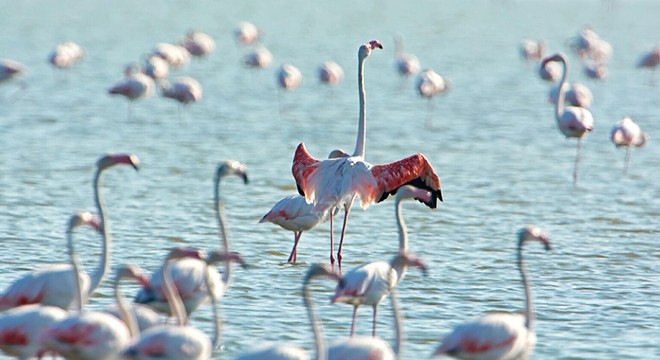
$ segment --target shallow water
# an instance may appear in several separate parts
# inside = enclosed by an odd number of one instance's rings
[[[529,246],[526,253],[534,286],[538,340],[533,359],[627,359],[660,357],[659,255],[660,159],[657,143],[660,86],[649,86],[649,72],[634,68],[641,54],[655,46],[660,3],[652,1],[362,1],[307,2],[301,1],[177,1],[148,6],[129,1],[29,1],[0,3],[0,58],[11,58],[28,65],[27,89],[12,96],[17,84],[0,84],[0,257],[0,289],[39,264],[65,261],[64,224],[73,211],[94,208],[91,187],[95,161],[104,152],[130,152],[138,155],[144,165],[137,174],[129,169],[114,169],[106,174],[104,186],[114,241],[112,266],[133,262],[149,270],[157,268],[168,247],[185,243],[211,249],[219,243],[213,207],[213,175],[216,165],[227,158],[243,161],[249,166],[250,185],[228,178],[222,186],[232,245],[254,267],[235,271],[233,285],[222,301],[224,350],[213,357],[227,359],[263,341],[287,341],[312,349],[311,337],[300,293],[301,278],[310,263],[328,261],[328,224],[303,234],[297,266],[286,263],[293,235],[273,225],[256,223],[278,199],[296,191],[289,167],[296,144],[304,141],[310,152],[320,158],[336,147],[352,151],[357,126],[356,55],[358,45],[376,37],[386,49],[374,52],[365,65],[368,102],[367,160],[383,164],[417,152],[426,154],[441,178],[445,202],[433,211],[414,202],[403,205],[412,251],[429,262],[429,277],[411,270],[397,291],[406,321],[402,359],[428,358],[438,342],[452,327],[483,312],[522,310],[523,298],[515,262],[515,231],[533,222],[550,233],[554,249],[546,254],[539,246]],[[185,109],[159,96],[134,103],[132,118],[128,119],[126,101],[105,94],[128,62],[140,60],[157,42],[178,40],[192,27],[214,36],[218,48],[211,56],[172,73],[197,77],[204,87],[204,100]],[[534,66],[518,58],[518,43],[524,38],[545,39],[549,52],[566,51],[573,65],[568,78],[586,83],[594,94],[595,129],[584,142],[578,187],[571,180],[576,142],[559,134],[546,98],[549,86],[537,78]],[[344,269],[366,261],[388,259],[396,251],[397,239],[392,200],[361,210],[357,207],[351,212],[344,255]],[[401,80],[393,69],[393,34],[404,34],[406,49],[452,82],[450,94],[433,100],[431,129],[425,128],[428,104],[414,93],[414,79]],[[614,48],[606,81],[587,80],[565,42],[588,23]],[[264,43],[275,55],[273,67],[252,72],[239,66],[242,51],[233,43],[232,30],[242,20],[252,21],[264,30]],[[622,176],[624,153],[609,142],[609,129],[624,115],[631,115],[651,137],[646,147],[633,150],[629,174]],[[351,306],[327,304],[333,285],[319,280],[314,297],[329,340],[349,334]],[[53,71],[45,60],[50,50],[61,41],[76,40],[88,54],[80,65],[67,71]],[[300,89],[278,95],[274,77],[275,68],[286,61],[298,65],[306,79]],[[330,58],[344,67],[345,80],[336,88],[326,88],[316,81],[316,66]],[[98,253],[97,236],[78,230],[78,247],[87,269],[93,269]],[[385,300],[379,312],[379,333],[392,343],[390,304]],[[108,281],[90,301],[90,310],[112,303]],[[210,331],[211,310],[205,306],[192,316],[192,324]],[[369,334],[371,311],[367,307],[359,312],[358,333]],[[127,284],[126,294],[137,290]]]

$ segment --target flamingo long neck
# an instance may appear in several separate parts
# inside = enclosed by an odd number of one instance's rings
[[[366,58],[360,51],[359,55],[358,66],[358,78],[359,100],[359,116],[358,131],[355,150],[354,151],[353,156],[357,156],[364,157],[365,153],[366,133],[366,98],[364,82],[364,62]]]
[[[220,344],[221,337],[222,333],[222,322],[220,314],[220,303],[216,296],[211,295],[211,303],[213,315],[213,333],[214,335],[212,341],[213,348],[217,348]],[[207,288],[211,293],[216,292],[212,288],[213,284],[210,280],[210,273],[207,268],[205,279],[205,283]],[[209,263],[207,266],[211,266]]]
[[[390,289],[390,296],[391,304],[393,312],[395,339],[395,343],[393,349],[397,359],[401,358],[400,357],[400,353],[403,340],[403,335],[402,318],[400,310],[394,288]]]
[[[557,96],[557,100],[555,106],[555,116],[557,121],[559,121],[564,110],[565,102],[565,86],[567,81],[568,67],[568,63],[564,57],[560,57],[560,61],[563,66],[563,70],[562,77],[560,82]]]
[[[162,268],[162,275],[164,283],[164,287],[163,291],[170,308],[170,312],[177,322],[178,326],[184,326],[186,323],[186,313],[184,305],[182,300],[175,287],[175,285],[170,275],[169,270],[169,266],[170,260],[166,260]]]
[[[225,225],[225,221],[223,213],[222,205],[220,201],[220,182],[223,177],[218,174],[215,180],[215,190],[214,201],[217,219],[221,237],[222,244],[222,248],[226,254],[230,251],[230,245]],[[231,272],[231,261],[227,260],[224,264],[225,269],[224,270],[222,279],[223,285],[223,291],[226,290],[229,285],[230,278]]]
[[[119,289],[119,285],[121,278],[118,276],[114,283],[114,289],[115,299],[120,318],[126,325],[129,331],[131,338],[133,339],[137,338],[139,334],[139,330],[136,319],[135,315],[129,308],[120,290]]]
[[[408,243],[407,227],[406,226],[402,214],[402,208],[400,200],[397,199],[396,203],[395,212],[396,218],[399,237],[399,252],[403,253],[403,252],[407,251]]]
[[[87,295],[92,294],[95,290],[98,287],[109,270],[109,259],[111,255],[111,250],[110,246],[111,242],[110,227],[108,221],[103,198],[101,191],[101,178],[103,169],[99,168],[95,174],[94,183],[95,201],[100,220],[100,224],[102,231],[102,238],[103,238],[101,255],[99,263],[91,277],[91,279]]]
[[[535,319],[531,287],[522,253],[523,241],[521,240],[518,245],[517,256],[517,260],[520,273],[525,293],[525,326],[531,331],[533,330]]]
[[[308,284],[309,283],[305,283],[303,287],[303,295],[304,303],[306,307],[308,315],[312,328],[314,339],[316,358],[318,360],[327,360],[327,351],[324,340],[322,327],[317,318],[313,306],[313,302],[309,293]]]
[[[74,282],[74,295],[76,299],[77,305],[77,311],[82,312],[84,302],[86,297],[84,296],[80,276],[81,271],[80,262],[77,253],[75,252],[72,233],[73,231],[73,224],[69,224],[67,231],[67,244],[71,262],[73,270]]]

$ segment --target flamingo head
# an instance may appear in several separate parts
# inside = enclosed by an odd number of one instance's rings
[[[338,282],[341,281],[341,277],[338,273],[334,271],[330,265],[323,263],[317,263],[310,266],[304,279],[304,286],[306,286],[313,278],[325,276]]]
[[[416,267],[422,272],[424,276],[428,275],[428,269],[424,261],[420,258],[413,254],[414,253],[402,251],[397,254],[391,261],[392,268],[399,266],[409,267],[410,266]]]
[[[223,262],[227,261],[236,263],[240,265],[244,269],[248,268],[248,266],[243,259],[239,254],[235,252],[217,251],[210,253],[206,260],[207,264],[213,264],[219,262]]]
[[[140,166],[140,162],[139,158],[135,155],[131,154],[106,154],[99,159],[96,164],[99,170],[104,170],[117,164],[123,164],[130,165],[136,170],[138,170]]]
[[[370,55],[371,51],[377,48],[383,49],[383,47],[381,43],[377,40],[373,40],[369,42],[360,46],[358,54],[360,59],[366,58],[366,57]]]
[[[247,170],[247,165],[238,161],[234,160],[227,160],[227,161],[220,163],[217,168],[216,175],[216,181],[218,181],[223,177],[231,175],[236,175],[243,179],[243,181],[246,185],[248,183]]]
[[[538,227],[533,225],[529,225],[519,230],[518,234],[519,238],[519,241],[521,245],[526,242],[532,240],[541,242],[544,246],[546,251],[551,250],[550,242],[548,234]]]
[[[543,59],[541,63],[541,67],[545,67],[546,64],[550,62],[561,62],[565,64],[568,62],[567,59],[566,55],[560,52],[549,56]]]
[[[69,221],[69,230],[82,225],[86,225],[94,228],[97,232],[101,232],[101,225],[99,219],[97,218],[89,212],[83,211],[72,215]]]
[[[143,273],[140,268],[134,265],[130,265],[126,264],[119,267],[116,272],[116,282],[118,282],[122,279],[126,278],[130,278],[134,279],[140,283],[141,285],[145,285],[149,283],[148,279]]]

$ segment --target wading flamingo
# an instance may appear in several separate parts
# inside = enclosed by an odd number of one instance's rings
[[[519,51],[521,56],[524,60],[531,61],[538,61],[542,60],[545,55],[545,45],[544,41],[540,40],[523,39],[520,44]]]
[[[145,60],[144,67],[144,73],[156,81],[164,80],[168,77],[169,73],[169,64],[163,59],[155,55],[151,55]]]
[[[594,122],[592,114],[588,110],[581,107],[573,106],[564,106],[565,100],[565,94],[568,71],[568,61],[565,55],[561,53],[557,53],[543,60],[542,65],[552,61],[563,63],[563,71],[561,81],[559,85],[559,92],[555,108],[555,117],[560,131],[567,137],[577,138],[577,147],[575,163],[573,175],[573,184],[577,185],[580,154],[582,144],[582,140],[588,133],[592,131]]]
[[[106,312],[98,311],[84,311],[84,305],[86,301],[86,295],[82,292],[81,282],[77,280],[75,284],[75,292],[81,305],[78,312],[50,325],[43,333],[41,340],[44,352],[53,352],[60,355],[69,360],[111,360],[119,358],[122,351],[129,345],[132,338],[138,335],[138,331],[136,321],[125,307],[120,307],[120,318]],[[113,284],[116,303],[121,304],[121,295],[118,288],[120,279],[128,275],[125,268],[120,268]],[[80,265],[76,255],[73,242],[69,241],[69,250],[72,266],[76,274],[76,280],[79,279]]]
[[[5,59],[0,61],[0,85],[4,83],[17,78],[28,70],[25,65],[13,60]],[[14,95],[19,91],[23,90],[27,87],[27,83],[21,81],[19,84],[19,89],[13,92]]]
[[[159,56],[165,60],[172,67],[176,69],[180,69],[189,63],[190,59],[190,54],[187,49],[183,46],[169,43],[161,42],[162,43],[157,43],[151,53],[151,55]]]
[[[277,70],[277,82],[280,88],[291,90],[298,88],[302,83],[302,74],[298,68],[293,65],[289,64],[284,64]]]
[[[354,336],[358,309],[359,305],[367,305],[373,307],[373,320],[372,335],[376,337],[377,313],[377,306],[388,293],[392,286],[396,286],[405,276],[408,266],[415,266],[426,273],[426,266],[412,254],[407,253],[408,238],[407,231],[402,215],[401,201],[407,199],[417,199],[421,202],[429,202],[431,196],[430,192],[407,185],[399,189],[395,198],[395,212],[399,237],[398,255],[392,258],[390,262],[380,261],[368,262],[353,268],[343,275],[342,280],[337,286],[334,295],[331,299],[332,303],[341,302],[353,305],[353,314],[350,334]],[[390,269],[395,269],[391,273]]]
[[[660,46],[656,46],[655,48],[642,55],[637,65],[638,68],[646,68],[650,69],[651,74],[650,79],[650,84],[654,85],[654,76],[655,70],[660,64]]]
[[[624,175],[626,174],[630,160],[632,147],[641,147],[645,145],[647,141],[647,137],[646,133],[642,131],[638,124],[635,123],[630,117],[626,116],[617,123],[611,130],[611,141],[618,147],[626,147],[626,153],[623,171]]]
[[[237,27],[234,31],[234,37],[238,45],[250,45],[254,44],[259,41],[261,37],[261,33],[257,27],[257,26],[252,23],[243,21],[239,23]]]
[[[85,54],[83,48],[79,45],[70,41],[68,41],[57,45],[55,49],[51,53],[48,59],[51,64],[57,68],[63,69],[68,68],[74,65],[83,59]]]
[[[432,127],[431,114],[433,110],[433,98],[437,95],[441,95],[447,93],[450,88],[450,84],[448,80],[431,69],[427,69],[418,76],[416,87],[419,94],[421,97],[428,99],[427,106],[427,112],[426,127]]]
[[[560,77],[560,68],[558,64],[554,61],[548,61],[550,62],[541,63],[538,69],[539,77],[544,80],[550,82],[556,82]]]
[[[0,310],[4,310],[18,306],[38,303],[68,309],[76,302],[74,270],[70,264],[54,264],[43,266],[20,278],[11,285],[0,297]],[[101,191],[101,179],[105,170],[117,164],[129,165],[137,170],[139,166],[139,160],[136,155],[118,154],[111,154],[101,157],[97,162],[97,168],[94,178],[94,189],[96,206],[100,217],[103,242],[99,263],[91,276],[85,273],[80,273],[83,292],[86,297],[93,293],[103,280],[110,266],[111,244],[110,228]]]
[[[319,66],[318,73],[320,81],[326,84],[331,85],[335,85],[339,84],[342,80],[344,76],[343,70],[341,66],[335,62],[331,61],[325,61]]]
[[[337,257],[339,267],[341,267],[341,254],[349,211],[356,197],[360,199],[363,210],[373,203],[382,201],[395,192],[401,185],[409,184],[432,191],[432,199],[427,205],[432,208],[437,207],[437,199],[442,200],[439,178],[424,155],[419,153],[395,162],[382,165],[373,165],[364,161],[366,134],[366,104],[364,84],[364,62],[374,48],[383,48],[378,41],[374,40],[360,46],[358,54],[359,121],[355,151],[351,156],[320,160],[311,156],[306,149],[304,143],[300,143],[296,149],[293,160],[292,171],[299,193],[304,196],[308,202],[314,204],[314,211],[330,211],[331,243],[330,263],[334,264],[335,260],[334,253],[333,226],[334,210],[343,207],[344,217]]]
[[[273,60],[273,55],[269,50],[264,47],[258,47],[244,55],[242,60],[244,65],[251,68],[266,68],[270,66]]]
[[[196,79],[186,76],[182,76],[180,77],[176,77],[171,84],[166,80],[161,82],[161,86],[162,94],[165,98],[169,98],[177,101],[182,104],[187,105],[192,102],[197,103],[201,100],[203,91],[200,83]]]
[[[174,325],[165,324],[151,328],[144,332],[139,338],[122,353],[124,359],[144,360],[148,359],[179,360],[203,360],[210,359],[213,348],[218,345],[220,337],[220,327],[219,312],[217,308],[217,301],[216,297],[211,297],[211,303],[213,307],[214,325],[214,337],[213,341],[205,333],[198,329],[187,325],[187,316],[183,302],[176,290],[168,268],[171,264],[186,258],[191,258],[206,264],[211,264],[217,262],[237,262],[244,264],[241,258],[236,254],[223,252],[215,252],[206,257],[204,251],[188,248],[172,248],[167,256],[161,274],[164,284],[164,290],[171,313],[176,321]],[[210,289],[213,285],[213,279],[207,276],[204,281]],[[210,271],[205,274],[211,275]]]
[[[209,35],[200,31],[193,30],[188,32],[185,38],[181,41],[181,45],[194,57],[205,57],[211,54],[215,50],[216,46],[214,39]]]
[[[145,74],[141,65],[139,64],[132,64],[127,66],[124,72],[124,78],[116,83],[107,90],[110,95],[120,95],[126,97],[127,101],[127,115],[129,119],[132,117],[132,105],[134,101],[152,96],[155,88],[155,82],[149,75]]]
[[[421,67],[418,59],[415,55],[404,52],[403,36],[398,35],[394,37],[395,51],[395,66],[399,74],[405,77],[415,76],[420,70]]]
[[[533,226],[528,226],[518,231],[517,260],[525,293],[525,314],[499,313],[491,313],[470,322],[458,326],[448,335],[444,339],[441,344],[434,352],[433,356],[444,355],[460,359],[479,360],[502,360],[527,359],[532,352],[536,342],[536,337],[534,329],[535,316],[531,291],[531,287],[522,253],[523,244],[532,241],[537,241],[543,244],[546,251],[550,250],[550,244],[547,234],[537,227]]]
[[[68,312],[56,306],[47,306],[39,304],[31,304],[11,309],[5,312],[0,319],[0,350],[9,355],[17,357],[21,359],[31,359],[43,355],[43,350],[41,344],[41,337],[46,328],[68,316]],[[80,212],[70,217],[66,230],[68,241],[71,244],[73,230],[79,226],[87,225],[100,232],[100,225],[90,212]]]
[[[120,281],[124,279],[134,279],[141,286],[149,282],[149,278],[145,276],[142,270],[136,266],[132,265],[123,265],[117,269],[115,281],[115,292],[116,304],[112,306],[103,309],[102,311],[110,314],[122,320],[126,319],[130,321],[126,323],[134,335],[144,331],[149,328],[162,324],[162,320],[160,314],[155,311],[151,308],[142,304],[132,303],[129,304],[125,303],[123,296],[118,290]],[[131,328],[131,326],[137,326],[137,328]]]
[[[207,267],[205,262],[191,257],[185,257],[172,262],[169,267],[169,275],[173,280],[178,293],[181,297],[184,304],[185,310],[188,315],[205,302],[221,297],[229,286],[231,269],[230,262],[226,262],[224,272],[221,279],[217,270],[213,267]],[[220,199],[220,182],[223,178],[231,175],[239,177],[247,184],[247,168],[245,164],[232,160],[219,163],[215,173],[215,205],[222,243],[223,252],[229,252],[230,246]],[[164,287],[164,280],[162,276],[162,268],[154,272],[148,284],[142,287],[135,298],[135,302],[148,305],[158,311],[166,313],[170,310],[167,300]],[[206,272],[212,272],[208,275],[212,279],[215,296],[210,296],[205,281]]]
[[[564,90],[565,100],[571,106],[577,106],[586,109],[590,108],[593,101],[593,94],[587,86],[579,82],[573,82],[565,85],[566,89]],[[551,87],[548,97],[549,102],[554,105],[557,101],[559,90],[559,85]]]

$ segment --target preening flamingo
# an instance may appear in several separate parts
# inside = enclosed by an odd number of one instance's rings
[[[618,147],[626,147],[626,154],[624,162],[624,168],[623,173],[626,174],[630,160],[632,147],[641,147],[645,145],[647,141],[647,137],[646,133],[642,131],[638,124],[635,123],[630,117],[626,116],[617,123],[611,130],[611,141]]]
[[[55,49],[51,53],[48,59],[51,64],[57,68],[61,69],[70,67],[82,60],[84,58],[85,52],[83,48],[79,45],[75,43],[70,41],[65,42],[57,45]]]
[[[212,280],[214,289],[216,289],[215,298],[220,298],[229,285],[231,268],[230,262],[226,262],[222,279],[215,268],[206,266],[206,262],[190,257],[185,257],[172,262],[169,267],[169,275],[172,279],[185,307],[186,314],[190,314],[203,303],[212,299],[205,283],[206,272],[212,272],[208,275]],[[220,182],[223,178],[231,175],[240,177],[244,183],[248,182],[246,165],[237,161],[229,160],[219,164],[215,173],[215,205],[222,244],[223,252],[229,252],[230,246],[220,201]],[[154,272],[148,284],[142,287],[135,298],[135,302],[148,305],[158,311],[167,313],[170,309],[167,300],[164,287],[164,280],[162,276],[162,268]]]
[[[215,50],[216,46],[215,42],[211,36],[203,32],[194,30],[187,33],[185,38],[181,41],[181,45],[193,56],[198,57],[205,57],[211,54]]]
[[[161,269],[161,276],[163,280],[163,288],[166,298],[166,302],[170,308],[170,312],[176,321],[174,325],[166,324],[153,327],[143,332],[139,338],[124,350],[122,354],[123,358],[137,360],[158,358],[163,359],[181,360],[185,359],[196,360],[203,360],[210,359],[213,347],[212,341],[205,333],[198,329],[187,325],[187,317],[184,304],[175,287],[174,281],[170,276],[170,265],[188,258],[205,263],[206,254],[200,250],[189,248],[173,248],[169,252]],[[211,303],[215,306],[216,298],[211,296]]]
[[[117,359],[121,353],[129,344],[131,340],[138,332],[136,321],[125,307],[121,307],[121,295],[118,289],[120,279],[127,275],[124,268],[120,268],[114,282],[114,289],[115,299],[120,308],[120,319],[106,312],[97,311],[87,312],[82,304],[78,313],[72,313],[67,317],[50,325],[42,334],[41,341],[44,352],[53,352],[71,360],[110,360]],[[79,279],[80,266],[74,248],[73,242],[69,242],[69,248],[72,266],[76,274],[75,278]],[[83,293],[80,280],[75,280],[75,292],[78,298],[78,303],[85,304],[86,297]]]
[[[259,41],[261,37],[261,33],[257,27],[253,23],[242,21],[244,22],[240,22],[234,32],[234,37],[237,43],[241,45],[250,45],[254,44]]]
[[[567,137],[577,138],[578,142],[573,176],[573,182],[576,186],[578,178],[578,170],[582,140],[588,133],[592,131],[594,122],[592,114],[588,110],[581,107],[573,106],[564,106],[565,98],[565,94],[568,70],[568,61],[565,55],[561,53],[557,53],[543,60],[542,66],[547,63],[553,61],[559,62],[563,64],[563,71],[561,81],[559,85],[559,92],[557,101],[555,105],[555,116],[560,131]]]
[[[466,360],[502,360],[527,359],[532,352],[536,342],[536,335],[534,330],[535,316],[530,283],[522,253],[523,245],[531,241],[537,241],[544,245],[546,251],[550,250],[550,244],[547,234],[537,227],[533,226],[528,226],[518,231],[517,260],[525,293],[525,309],[524,314],[501,313],[491,313],[467,323],[455,327],[453,331],[442,340],[442,344],[434,351],[433,356],[443,355]]]
[[[151,53],[151,55],[159,56],[165,60],[172,67],[176,69],[180,69],[189,63],[190,59],[190,54],[184,46],[170,43],[160,42],[162,43],[157,43]]]
[[[395,65],[397,70],[400,75],[407,77],[413,76],[417,74],[420,70],[421,66],[419,60],[415,55],[404,52],[403,36],[397,35],[394,37],[395,51]]]
[[[50,306],[38,304],[31,304],[10,309],[4,313],[0,319],[0,350],[9,355],[17,357],[21,359],[29,359],[43,355],[43,350],[41,344],[41,337],[46,328],[59,321],[67,317],[67,313],[64,309],[54,306]],[[90,226],[98,231],[100,230],[100,225],[90,212],[80,212],[72,215],[67,223],[66,232],[70,243],[72,233],[75,228],[84,225]]]
[[[519,51],[521,56],[524,60],[531,61],[538,61],[542,60],[545,55],[545,45],[544,41],[540,40],[523,39],[520,44]]]
[[[108,93],[112,95],[122,95],[128,100],[127,107],[128,118],[131,118],[132,112],[132,103],[137,100],[149,97],[153,95],[155,87],[154,80],[144,72],[141,65],[137,64],[132,64],[127,66],[124,72],[124,78],[116,83],[108,89]]]
[[[298,88],[302,83],[303,76],[299,69],[293,65],[289,64],[284,64],[277,70],[277,82],[280,88],[291,90]]]
[[[587,86],[579,82],[575,81],[565,85],[566,89],[564,90],[565,100],[571,106],[577,106],[586,109],[591,107],[593,100],[593,94]],[[553,104],[556,104],[559,92],[559,85],[551,87],[548,98],[549,102]]]
[[[314,211],[330,211],[331,241],[331,250],[330,261],[333,265],[335,261],[334,253],[333,230],[334,209],[344,207],[344,219],[337,256],[339,267],[341,267],[341,253],[349,211],[356,197],[360,199],[361,206],[366,209],[370,204],[381,201],[397,191],[402,185],[409,184],[432,191],[433,197],[427,205],[434,209],[437,205],[436,199],[442,200],[439,178],[424,155],[420,153],[389,164],[373,165],[364,160],[366,135],[366,104],[364,84],[364,62],[374,48],[383,48],[378,41],[374,40],[359,47],[358,56],[359,115],[358,132],[355,150],[351,156],[322,160],[315,159],[307,152],[304,143],[299,144],[294,155],[292,169],[299,193],[304,196],[308,202],[314,204]]]
[[[418,76],[416,87],[419,94],[421,96],[428,99],[427,106],[427,112],[426,127],[432,127],[431,116],[433,105],[432,99],[436,96],[447,93],[450,88],[450,84],[448,80],[431,69],[427,69]]]
[[[331,61],[325,61],[320,65],[318,70],[319,78],[323,83],[330,85],[336,85],[341,82],[344,76],[343,70],[341,66],[335,62]]]
[[[18,306],[38,303],[68,309],[76,302],[74,270],[70,264],[55,264],[43,266],[20,278],[11,285],[0,297],[0,310],[4,310]],[[139,164],[139,160],[136,155],[118,154],[111,154],[101,157],[96,164],[97,169],[94,178],[94,189],[96,206],[100,217],[103,240],[101,255],[99,262],[91,277],[85,273],[80,274],[83,292],[87,296],[94,292],[103,280],[110,266],[111,244],[110,227],[101,191],[101,182],[104,171],[112,166],[120,164],[133,166],[137,171]]]
[[[408,266],[415,266],[425,273],[426,268],[422,261],[412,254],[407,252],[408,239],[406,226],[402,216],[401,201],[407,199],[417,199],[421,202],[430,202],[431,192],[407,185],[400,188],[395,198],[395,212],[399,237],[398,255],[393,257],[390,262],[380,261],[368,262],[353,268],[343,275],[342,279],[335,289],[335,295],[331,298],[332,303],[341,302],[353,305],[353,314],[350,334],[354,336],[358,309],[359,305],[367,305],[373,307],[373,320],[372,335],[376,336],[377,314],[378,305],[391,289],[403,279],[407,270]]]

